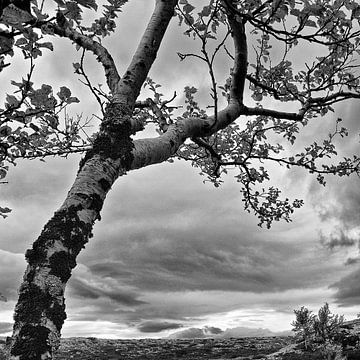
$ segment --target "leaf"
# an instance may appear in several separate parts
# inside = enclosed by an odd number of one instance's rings
[[[96,9],[98,8],[95,0],[77,0],[77,4],[78,3],[82,6],[86,7],[87,8],[93,8],[94,10],[98,10]]]
[[[62,101],[66,101],[69,97],[70,99],[71,94],[71,90],[64,86],[60,87],[60,92],[57,93],[57,94]]]
[[[38,47],[42,47],[50,49],[52,51],[54,50],[53,45],[51,42],[45,42],[43,43],[38,43]]]
[[[4,125],[0,127],[0,137],[6,137],[10,135],[12,131],[12,130],[9,126],[5,125]]]
[[[185,16],[185,23],[188,25],[190,25],[194,24],[194,19],[191,15],[187,14]],[[192,29],[188,30],[191,31],[191,30]]]
[[[209,16],[211,13],[211,6],[207,5],[209,6],[204,6],[204,7],[201,12],[200,15],[200,16],[205,17]]]
[[[198,31],[205,31],[207,28],[208,27],[204,24],[197,24],[196,27]]]
[[[190,4],[186,4],[183,8],[183,11],[187,14],[188,14],[194,9],[196,8],[194,6]]]
[[[42,54],[41,50],[39,50],[39,49],[35,47],[31,52],[31,54],[35,60],[39,55],[40,57]]]
[[[46,121],[51,127],[55,128],[59,125],[59,121],[57,116],[56,115],[54,116],[46,115],[45,117]]]
[[[68,104],[73,103],[78,103],[81,101],[76,97],[69,97],[66,101]]]
[[[12,48],[14,44],[14,39],[13,37],[8,35],[9,33],[4,31],[2,34],[0,32],[0,45],[1,53],[8,53],[9,55],[13,55],[13,53]]]
[[[31,98],[31,103],[36,106],[41,107],[47,106],[52,107],[54,98],[51,95],[52,91],[52,87],[50,85],[42,84],[41,88],[32,92],[29,96],[30,100]]]
[[[73,63],[73,66],[75,70],[75,73],[79,74],[80,72],[81,67],[80,63]]]
[[[7,95],[6,98],[7,103],[12,107],[15,107],[19,105],[19,101],[15,96],[11,95]]]
[[[7,171],[5,169],[1,169],[0,167],[0,179],[2,179],[6,177]]]
[[[40,131],[40,128],[36,125],[32,123],[30,123],[29,126],[36,132]]]
[[[67,11],[65,11],[66,18],[71,19],[77,21],[81,20],[81,13],[82,11],[78,5],[77,2],[72,1],[68,1],[67,3],[66,1],[66,7]]]
[[[13,80],[11,80],[11,84],[21,89],[23,87],[23,83],[20,83]]]
[[[306,20],[305,25],[305,26],[314,27],[316,28],[317,27],[316,23],[312,20],[308,20],[310,19]]]

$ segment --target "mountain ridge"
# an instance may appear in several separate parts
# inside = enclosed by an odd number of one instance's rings
[[[168,338],[173,339],[184,339],[207,338],[225,339],[232,338],[261,337],[272,337],[289,336],[293,336],[293,332],[289,330],[279,332],[275,332],[265,328],[254,328],[242,327],[228,328],[225,330],[221,330],[220,328],[212,327],[208,327],[198,328],[194,327],[175,332],[169,335]]]

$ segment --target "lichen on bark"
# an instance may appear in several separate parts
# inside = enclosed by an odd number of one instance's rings
[[[26,252],[26,258],[29,264],[20,289],[18,303],[16,307],[14,317],[15,323],[13,343],[11,349],[11,356],[20,356],[18,360],[33,360],[42,359],[41,354],[52,357],[52,351],[56,349],[62,326],[66,318],[64,294],[65,284],[71,276],[71,271],[76,265],[76,257],[88,240],[91,233],[92,224],[88,224],[80,220],[78,213],[84,207],[80,204],[76,206],[71,206],[56,212],[51,220],[47,223],[38,239],[34,242],[33,247]],[[101,205],[96,204],[96,209]]]
[[[133,131],[130,120],[132,111],[128,106],[120,103],[112,102],[107,105],[105,116],[100,128],[100,131],[94,140],[92,148],[88,151],[80,163],[79,170],[80,171],[86,162],[94,156],[97,155],[104,159],[109,158],[114,160],[119,159],[121,164],[122,169],[126,171],[130,170],[132,165],[133,157],[132,151],[134,147],[131,137]]]

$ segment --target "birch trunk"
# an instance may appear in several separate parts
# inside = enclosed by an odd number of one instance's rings
[[[18,302],[15,308],[13,335],[9,345],[8,358],[12,360],[35,360],[52,359],[54,351],[59,347],[61,328],[66,318],[64,293],[66,284],[76,263],[77,256],[92,235],[93,224],[100,216],[100,212],[107,194],[115,180],[133,167],[134,157],[133,153],[134,145],[130,136],[134,131],[131,116],[137,96],[154,60],[169,22],[174,12],[175,0],[157,0],[155,9],[140,44],[124,77],[115,84],[113,89],[114,99],[108,106],[98,135],[94,142],[93,147],[81,162],[77,176],[64,202],[45,226],[38,238],[26,253],[26,259],[28,263],[20,289]],[[108,78],[110,84],[115,82]]]

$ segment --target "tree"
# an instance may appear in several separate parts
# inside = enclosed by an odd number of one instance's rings
[[[314,334],[314,329],[315,315],[309,310],[304,306],[299,310],[294,310],[295,316],[296,316],[296,320],[292,322],[293,329],[291,330],[295,332],[298,341],[304,342],[305,351],[311,348],[311,344]]]
[[[291,213],[302,205],[302,200],[281,199],[281,191],[274,186],[265,189],[262,184],[270,179],[265,163],[302,168],[316,175],[319,182],[325,184],[324,174],[335,174],[341,176],[359,173],[359,156],[337,158],[334,140],[347,136],[347,129],[340,126],[341,118],[336,119],[335,128],[323,142],[314,142],[299,152],[290,153],[299,132],[310,122],[333,111],[336,103],[349,99],[360,99],[358,67],[354,61],[358,58],[360,38],[360,7],[355,0],[338,1],[323,0],[296,2],[292,0],[210,0],[200,8],[186,0],[156,0],[153,14],[124,75],[120,77],[115,61],[102,42],[102,37],[117,36],[115,19],[128,0],[109,0],[105,3],[92,0],[70,1],[57,0],[47,3],[32,2],[30,12],[26,2],[2,2],[0,42],[0,71],[9,71],[11,57],[22,56],[29,64],[29,73],[21,82],[12,81],[17,91],[7,95],[4,108],[0,110],[0,178],[4,179],[11,164],[19,158],[42,158],[52,155],[64,156],[76,152],[85,152],[74,183],[62,205],[44,227],[39,237],[25,254],[28,263],[15,310],[13,335],[9,351],[9,359],[50,359],[59,344],[60,332],[65,319],[64,291],[79,253],[91,237],[94,223],[99,219],[104,200],[114,182],[129,171],[178,158],[190,161],[217,187],[230,166],[238,170],[235,177],[241,186],[245,210],[255,212],[261,224],[269,227],[273,221],[290,221]],[[185,87],[185,111],[171,105],[174,98],[166,99],[159,91],[160,86],[148,77],[164,35],[174,14],[186,29],[184,34],[200,42],[199,53],[177,54],[182,61],[192,58],[203,62],[209,69],[212,105],[205,110],[196,100],[196,87]],[[81,61],[73,64],[75,73],[81,76],[102,110],[99,132],[85,138],[79,135],[86,125],[80,118],[72,119],[65,112],[63,124],[60,120],[65,108],[79,101],[65,85],[55,94],[52,86],[45,84],[38,88],[32,82],[36,59],[55,49],[51,40],[54,36],[69,40],[82,52]],[[102,67],[109,92],[92,85],[84,69],[84,52],[92,53]],[[304,44],[315,47],[315,56],[309,63],[299,64],[290,62],[293,49]],[[228,55],[230,77],[219,87],[215,74],[216,58],[222,52]],[[132,138],[149,126],[155,127],[160,136],[150,138]],[[279,104],[287,103],[291,111],[275,110],[269,99]],[[144,85],[151,91],[152,98],[143,99],[139,97]],[[89,24],[81,19],[84,10],[95,17]],[[245,94],[250,94],[256,106],[250,107],[245,104]],[[6,216],[10,209],[0,207],[0,214]],[[248,46],[249,38],[256,46]]]
[[[326,304],[318,310],[318,315],[315,319],[314,325],[315,335],[318,342],[323,343],[327,341],[334,341],[337,335],[340,331],[341,326],[344,320],[342,316],[336,315],[331,313],[328,303],[324,303]]]

